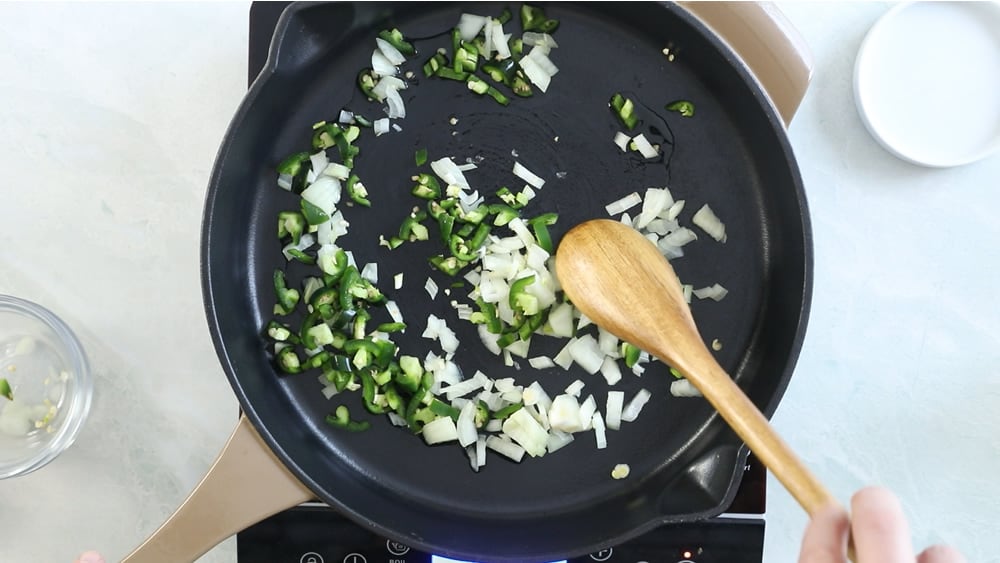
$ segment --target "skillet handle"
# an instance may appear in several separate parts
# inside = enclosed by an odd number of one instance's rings
[[[195,560],[227,537],[271,515],[311,499],[314,494],[295,478],[273,454],[244,415],[240,420],[226,445],[207,474],[187,499],[163,525],[139,547],[124,559],[122,563],[176,563]]]
[[[787,128],[806,93],[813,70],[812,56],[803,38],[774,4],[769,2],[731,2],[683,1],[679,4],[711,29],[739,55],[755,76],[781,116]]]

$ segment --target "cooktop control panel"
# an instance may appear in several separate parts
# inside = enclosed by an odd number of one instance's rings
[[[237,541],[239,563],[466,563],[412,549],[406,545],[379,537],[347,520],[334,511],[324,506],[302,506],[281,513],[253,526],[240,534]],[[756,518],[718,518],[709,521],[662,527],[630,542],[564,561],[570,563],[761,563],[764,534],[764,520]]]

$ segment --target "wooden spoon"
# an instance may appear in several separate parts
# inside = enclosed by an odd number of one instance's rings
[[[704,344],[683,296],[679,281],[671,266],[654,245],[633,229],[616,221],[603,219],[585,222],[570,230],[561,241],[556,257],[556,272],[563,289],[573,303],[595,323],[624,340],[650,353],[681,372],[710,402],[733,429],[810,515],[827,505],[835,503],[835,499],[777,434],[763,415],[719,365]]]

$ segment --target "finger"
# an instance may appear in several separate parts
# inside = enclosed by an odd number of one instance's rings
[[[852,499],[852,523],[853,539],[859,559],[864,562],[895,563],[911,563],[915,560],[907,520],[898,499],[886,489],[871,486],[856,493]]]
[[[105,559],[98,553],[94,551],[87,551],[79,556],[75,562],[76,563],[105,563]]]
[[[830,505],[813,514],[805,533],[798,563],[846,563],[846,546],[849,524],[848,517],[844,509],[837,505]]]
[[[917,558],[917,563],[966,563],[965,557],[956,549],[950,546],[944,545],[935,545],[924,550]]]

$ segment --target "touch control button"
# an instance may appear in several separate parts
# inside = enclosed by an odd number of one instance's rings
[[[409,547],[401,543],[390,540],[386,540],[386,548],[389,553],[396,556],[400,556],[404,555],[410,551]]]
[[[606,561],[610,559],[613,553],[613,548],[606,548],[590,554],[590,558],[595,561],[602,562]]]
[[[299,563],[324,563],[323,557],[319,554],[315,552],[305,552],[300,558]]]

